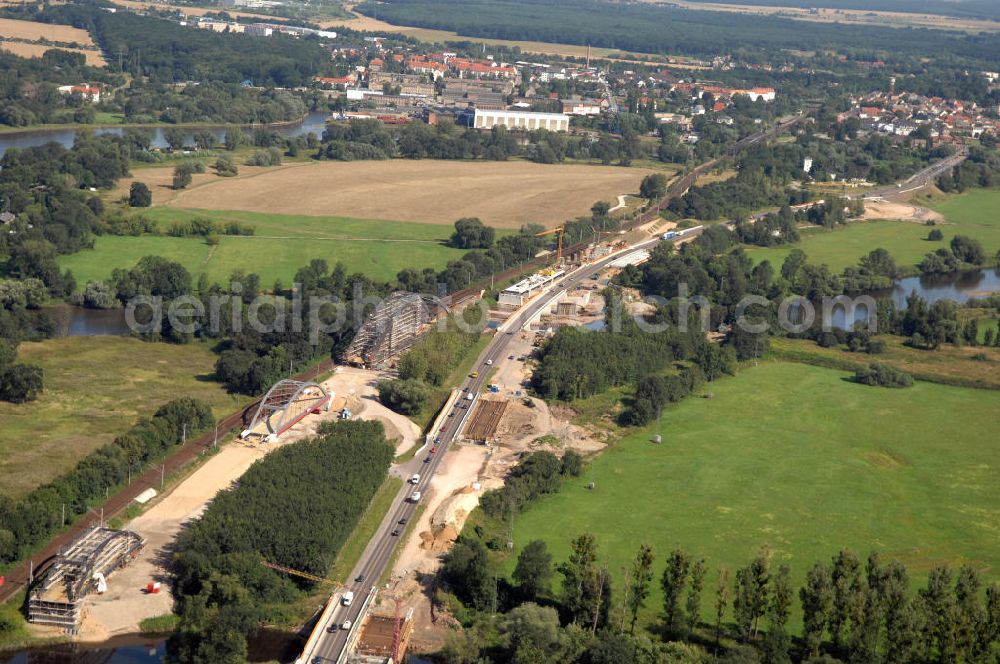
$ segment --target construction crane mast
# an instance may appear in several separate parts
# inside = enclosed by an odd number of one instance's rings
[[[564,226],[560,224],[560,226],[537,233],[534,237],[540,237],[549,235],[553,233],[558,233],[557,244],[556,263],[559,264],[562,260],[562,252],[564,232]]]

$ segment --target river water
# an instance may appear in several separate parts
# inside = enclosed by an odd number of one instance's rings
[[[909,277],[898,280],[892,289],[870,293],[877,299],[890,298],[900,310],[905,309],[906,299],[914,291],[930,304],[942,299],[950,299],[961,305],[972,298],[985,297],[994,293],[1000,293],[1000,269],[986,269],[969,271],[943,275]],[[832,327],[847,329],[845,311],[841,306],[833,309]],[[605,327],[604,319],[589,323],[586,327],[593,330],[599,330]],[[867,320],[867,313],[861,305],[855,313],[855,320]],[[794,309],[790,318],[796,320]],[[821,312],[817,307],[816,314]]]
[[[67,148],[72,146],[78,131],[74,127],[64,129],[48,129],[4,134],[0,132],[0,157],[11,147],[24,148],[42,145],[49,142],[57,142]],[[319,139],[325,128],[325,122],[329,116],[329,112],[311,112],[301,123],[272,127],[273,131],[287,137],[294,137],[314,133]],[[209,130],[220,144],[223,140],[227,129],[224,125],[214,127],[196,127],[188,129],[186,135],[186,144],[192,144],[194,133]],[[163,148],[167,146],[164,134],[165,127],[155,127],[152,147]],[[97,135],[122,135],[125,130],[120,127],[93,127],[93,133]]]
[[[120,637],[108,642],[99,644],[69,644],[33,649],[14,653],[0,654],[0,664],[159,664],[165,655],[166,639],[162,637],[145,638],[137,635]],[[249,662],[292,662],[301,652],[303,641],[297,635],[262,629],[255,637],[249,640]]]

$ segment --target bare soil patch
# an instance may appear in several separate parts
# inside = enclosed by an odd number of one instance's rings
[[[546,165],[527,162],[392,161],[328,162],[297,164],[255,173],[248,169],[235,178],[221,178],[211,175],[199,176],[186,191],[164,190],[172,175],[172,169],[145,169],[135,178],[148,182],[155,193],[160,189],[160,203],[173,207],[234,210],[305,215],[333,215],[361,218],[448,224],[462,217],[478,217],[491,226],[515,229],[528,222],[555,225],[567,218],[587,214],[595,200],[615,200],[618,194],[635,192],[644,176],[651,172],[645,169],[579,165]]]
[[[865,201],[865,212],[862,218],[868,220],[897,220],[924,223],[931,220],[938,222],[945,221],[942,215],[926,207],[887,200],[881,201]]]

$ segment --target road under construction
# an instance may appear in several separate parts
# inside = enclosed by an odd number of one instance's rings
[[[346,662],[358,635],[358,626],[367,613],[370,602],[345,605],[339,600],[343,592],[350,592],[358,597],[377,592],[377,583],[386,571],[400,541],[400,525],[410,522],[419,508],[419,502],[410,499],[414,492],[425,494],[449,447],[461,435],[472,412],[467,398],[451,399],[447,406],[450,417],[438,418],[439,426],[429,434],[435,452],[430,454],[427,443],[404,470],[419,474],[418,483],[405,485],[396,496],[391,507],[348,578],[354,579],[330,598],[298,662],[312,664]],[[557,283],[552,284],[499,326],[493,338],[477,359],[475,366],[491,366],[506,359],[508,347],[517,335],[567,291],[588,280],[594,271],[602,269],[619,257],[619,252],[572,269]],[[476,403],[488,381],[488,372],[473,371],[459,388],[459,394],[472,396]],[[657,237],[640,242],[623,251],[650,248],[661,240]],[[337,629],[349,620],[353,628]]]

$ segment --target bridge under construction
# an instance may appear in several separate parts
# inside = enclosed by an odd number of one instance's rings
[[[94,591],[102,594],[107,588],[107,578],[113,572],[129,564],[146,542],[136,532],[98,527],[94,527],[77,539],[63,552],[54,558],[39,582],[30,591],[28,601],[28,620],[33,623],[57,626],[71,633],[77,632],[80,619],[80,601]]]
[[[259,403],[250,424],[241,434],[242,440],[255,436],[261,438],[267,442],[274,442],[282,434],[311,413],[327,412],[334,396],[318,383],[288,379],[283,379],[273,385]]]
[[[382,301],[369,313],[342,357],[345,363],[382,369],[393,359],[413,346],[427,325],[438,318],[448,308],[440,299],[429,295],[397,291]]]

